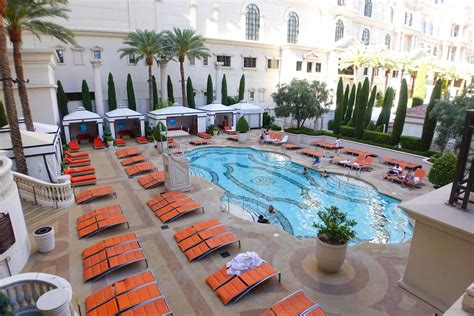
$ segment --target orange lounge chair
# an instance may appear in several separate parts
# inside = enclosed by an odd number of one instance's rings
[[[114,195],[116,198],[116,194],[114,190],[111,186],[103,186],[105,187],[94,188],[84,192],[75,195],[75,200],[77,204],[80,204],[89,202],[97,198],[109,195]]]
[[[137,179],[138,183],[145,189],[151,189],[164,184],[165,180],[165,178],[164,171],[156,171],[141,177]]]
[[[174,236],[175,241],[178,243],[188,238],[201,231],[221,224],[219,220],[215,219],[210,219],[212,220],[208,220],[194,224],[176,233]]]
[[[197,136],[204,139],[211,139],[212,137],[213,136],[209,134],[204,132],[200,132],[202,133],[198,133]]]
[[[115,141],[116,146],[120,147],[124,147],[126,144],[125,140],[122,138],[116,138]]]
[[[82,153],[76,152],[66,151],[65,153],[67,157],[68,157],[72,160],[79,159],[89,158],[89,153],[87,152],[80,152]]]
[[[78,144],[77,141],[74,140],[68,143],[68,147],[71,152],[76,152],[80,150],[78,149],[80,149]]]
[[[121,314],[121,316],[134,316],[155,315],[173,315],[165,299],[163,298],[157,298],[157,299],[130,309]]]
[[[77,216],[76,223],[76,224],[80,224],[79,223],[92,218],[100,214],[107,213],[113,211],[121,210],[121,206],[117,204],[118,205],[113,205],[104,207],[97,209],[94,210],[78,217]]]
[[[190,198],[186,196],[184,197],[179,199],[175,201],[167,202],[169,201],[164,201],[164,203],[158,203],[152,206],[151,208],[154,213],[157,217],[160,217],[167,213],[172,211],[177,208],[194,202],[191,198]]]
[[[114,227],[123,224],[127,224],[129,229],[129,224],[125,215],[124,215],[122,210],[116,210],[96,215],[93,217],[83,221],[77,224],[76,227],[78,233],[79,239],[86,237],[89,237],[106,229]]]
[[[275,304],[268,310],[263,313],[262,316],[278,316],[301,315],[326,316],[327,315],[320,305],[306,296],[302,290],[299,290],[281,300]]]
[[[201,204],[200,204],[196,202],[192,202],[188,204],[187,204],[177,207],[166,213],[160,216],[157,215],[159,218],[163,223],[167,223],[175,220],[193,211],[195,211],[201,209],[204,214],[204,209]],[[157,212],[154,213],[157,214]]]
[[[84,259],[83,262],[83,278],[84,282],[98,279],[113,271],[121,268],[136,262],[145,261],[147,267],[148,267],[148,263],[145,257],[142,249],[137,241],[133,241],[128,243],[118,245],[110,247],[104,250]]]
[[[238,138],[237,135],[231,135],[231,136],[226,139],[228,140],[238,142]]]
[[[208,139],[194,139],[196,140],[191,140],[189,143],[195,146],[207,145],[212,144],[212,140]]]
[[[135,156],[128,158],[127,158],[121,161],[121,165],[125,167],[128,166],[138,163],[147,161],[146,160],[146,158],[144,156],[140,155],[137,156]]]
[[[102,139],[100,138],[94,138],[94,142],[93,142],[95,150],[96,149],[101,149],[105,148],[105,145]]]
[[[155,170],[157,168],[156,167],[153,163],[149,162],[142,162],[129,166],[124,169],[127,174],[130,178],[137,175]]]
[[[421,185],[424,179],[426,172],[426,170],[421,168],[417,168],[414,172],[414,177],[415,179],[413,183],[408,184],[408,187],[419,188],[421,188]],[[402,181],[404,180],[404,177],[400,177],[399,180],[402,184],[402,185],[406,182]]]
[[[146,285],[152,284],[156,284],[156,279],[151,271],[145,271],[145,272],[136,274],[132,276],[118,281],[101,289],[90,295],[85,299],[85,308],[87,313],[88,313],[107,302],[111,300],[116,299],[118,295],[129,292],[135,289],[140,288]]]
[[[226,267],[222,268],[212,275],[206,278],[206,282],[215,292],[224,305],[231,303],[236,303],[241,298],[255,287],[274,276],[279,276],[279,281],[281,281],[281,273],[266,263],[263,264],[255,268],[242,273],[239,275],[230,276],[226,274],[227,269]]]
[[[139,144],[147,144],[149,142],[147,138],[142,136],[138,137],[136,137],[136,142]]]
[[[105,239],[89,247],[85,248],[82,252],[82,258],[85,259],[98,253],[104,250],[117,245],[124,244],[138,240],[135,233],[127,233],[125,234]]]
[[[84,167],[69,168],[64,171],[64,174],[70,175],[71,177],[76,176],[80,176],[84,175],[95,174],[95,168],[92,166],[82,166]]]
[[[165,192],[160,194],[159,196],[152,199],[147,202],[147,206],[151,207],[158,202],[162,201],[162,200],[178,194],[184,194],[180,191],[168,191],[170,192]]]
[[[371,165],[373,161],[374,158],[371,156],[364,158],[364,156],[358,156],[356,160],[357,161],[345,163],[345,166],[352,168],[350,169],[355,169],[360,171],[366,169],[364,170],[369,170],[371,169]]]
[[[345,148],[344,147],[343,152],[351,155],[359,156],[363,156],[365,157],[370,155],[372,155],[367,152],[360,150],[352,148]]]
[[[189,261],[200,260],[206,256],[219,249],[230,244],[238,242],[240,250],[241,246],[241,242],[233,233],[229,232],[228,233],[220,234],[195,245],[194,247],[187,249],[184,253]]]
[[[178,243],[178,248],[179,246],[180,250],[184,252],[189,249],[196,246],[202,242],[206,240],[214,237],[221,234],[222,234],[230,232],[224,226],[218,225],[220,226],[215,226],[201,231]]]
[[[178,194],[165,198],[164,198],[160,201],[157,200],[150,208],[151,208],[153,212],[155,212],[171,204],[172,204],[177,207],[178,206],[185,205],[183,204],[175,204],[178,202],[186,200],[187,201],[191,201],[193,200],[186,195],[187,194],[181,193],[183,194]]]
[[[96,175],[94,174],[90,174],[88,175],[70,176],[71,185],[72,187],[76,187],[88,185],[92,185],[96,184]]]
[[[143,154],[135,147],[128,147],[130,148],[125,148],[117,151],[116,154],[117,158],[121,159],[130,157]]]
[[[237,133],[236,131],[232,130],[232,128],[228,126],[224,126],[223,132],[229,135],[236,135]]]
[[[324,154],[324,153],[310,149],[306,148],[299,150],[298,153],[313,157],[320,156],[318,157],[322,157]]]
[[[283,143],[282,147],[288,150],[291,150],[300,149],[303,147],[294,144],[288,143],[284,144]]]
[[[70,167],[74,167],[89,166],[91,162],[92,161],[88,158],[78,159],[73,160],[67,156],[64,157],[66,164]]]

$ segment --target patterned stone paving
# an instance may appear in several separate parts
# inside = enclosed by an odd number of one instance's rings
[[[83,283],[81,253],[82,249],[103,239],[128,231],[126,227],[118,227],[83,240],[78,240],[75,228],[76,217],[93,209],[119,202],[129,218],[130,230],[138,235],[148,261],[175,315],[260,315],[263,310],[291,292],[301,288],[311,297],[319,302],[332,315],[430,315],[434,312],[410,298],[395,287],[403,272],[409,249],[409,243],[382,245],[364,243],[351,248],[341,271],[335,275],[328,275],[318,271],[315,256],[315,244],[313,240],[300,240],[275,227],[246,221],[219,210],[221,189],[202,178],[193,177],[190,196],[203,204],[206,210],[204,214],[197,212],[170,224],[169,229],[161,230],[161,223],[148,209],[146,202],[159,193],[161,188],[148,191],[143,190],[135,180],[127,177],[114,154],[115,149],[96,151],[90,150],[92,161],[97,171],[99,185],[111,185],[116,189],[118,198],[108,198],[58,211],[55,217],[44,222],[39,221],[29,227],[30,231],[44,224],[54,225],[56,232],[56,249],[50,254],[39,254],[33,244],[33,253],[25,271],[38,271],[56,274],[68,279],[73,287],[76,301],[84,315],[83,301],[86,296],[112,282],[144,270],[144,264],[140,263],[112,273],[96,282]],[[273,279],[258,287],[236,304],[224,307],[204,281],[205,277],[225,264],[228,260],[215,253],[198,262],[189,263],[179,250],[172,237],[175,232],[193,223],[208,218],[217,218],[242,240],[242,250],[235,245],[224,248],[233,256],[242,251],[256,251],[273,266],[282,272],[282,282]],[[162,169],[161,158],[152,145],[138,145],[149,159]],[[398,196],[410,196],[415,193],[383,185],[390,190],[397,190]],[[308,165],[311,160],[291,154],[295,161]],[[229,145],[222,136],[215,143]],[[375,172],[371,177],[380,179]],[[180,150],[187,150],[184,144]],[[85,191],[87,187],[76,190]]]

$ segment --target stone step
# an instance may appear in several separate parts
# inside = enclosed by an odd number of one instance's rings
[[[32,225],[37,226],[38,224],[46,221],[57,214],[61,209],[58,209],[50,207],[45,207],[38,205],[36,205],[29,201],[22,200],[22,206],[26,224],[29,229]]]

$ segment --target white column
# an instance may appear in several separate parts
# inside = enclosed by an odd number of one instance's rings
[[[112,121],[109,123],[110,125],[111,136],[115,139],[116,137],[115,127],[115,123],[116,122]]]
[[[216,74],[215,83],[216,87],[215,89],[216,93],[215,100],[219,102],[217,103],[222,103],[222,95],[221,91],[222,83],[222,70],[223,62],[215,62],[216,70]]]
[[[93,68],[94,84],[94,90],[95,98],[96,110],[97,114],[103,116],[105,112],[104,111],[104,107],[102,89],[101,77],[100,70],[100,66],[102,62],[98,60],[91,60],[92,68]]]
[[[67,126],[64,126],[64,132],[66,140],[66,144],[68,144],[71,140],[70,135],[69,126],[65,125]]]
[[[167,81],[167,70],[166,72],[167,62],[165,61],[161,61],[160,59],[159,63],[160,69],[160,86],[161,98],[162,102],[168,100]]]
[[[98,123],[98,137],[102,139],[103,137],[103,123]]]
[[[143,136],[141,137],[145,136],[145,127],[144,120],[140,120],[140,136]]]

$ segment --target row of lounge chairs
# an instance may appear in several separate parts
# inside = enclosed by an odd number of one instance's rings
[[[183,193],[178,191],[172,191],[164,193],[157,197],[147,202],[147,204],[156,216],[164,223],[170,222],[175,220],[179,218],[184,215],[196,210],[201,210],[204,214],[204,209],[201,204],[191,199],[190,197]]]
[[[74,187],[96,184],[97,179],[95,173],[95,168],[89,164],[91,164],[91,160],[88,153],[84,152],[82,153],[67,151],[65,153],[65,161],[68,168],[64,172],[64,174],[70,175],[71,186]]]
[[[120,225],[125,224],[129,227],[129,223],[120,206],[121,205],[113,205],[94,210],[79,217],[77,219],[76,227],[78,234],[79,239],[86,237],[89,237],[106,229],[116,226]]]

